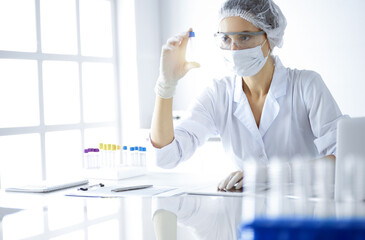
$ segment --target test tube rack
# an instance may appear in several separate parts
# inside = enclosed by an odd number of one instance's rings
[[[146,148],[141,146],[130,147],[129,152],[127,146],[122,146],[114,144],[108,144],[100,143],[98,148],[90,148],[84,149],[84,165],[83,169],[84,173],[84,177],[91,179],[96,179],[117,180],[129,178],[138,176],[145,175],[147,171],[146,164]]]

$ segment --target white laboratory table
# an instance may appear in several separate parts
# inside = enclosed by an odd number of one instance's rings
[[[24,210],[5,216],[1,223],[1,230],[0,239],[52,239],[56,240],[65,239],[155,239],[152,220],[152,197],[105,198],[68,197],[64,194],[74,189],[68,189],[47,193],[22,193],[6,192],[2,189],[0,192],[0,213],[6,211],[13,209],[24,209]],[[122,185],[127,185],[150,184],[161,186],[187,187],[202,184],[215,183],[212,176],[199,176],[186,174],[166,173],[158,173],[154,172],[143,176],[116,181],[106,180],[90,180],[90,185],[102,182],[107,186]]]
[[[178,239],[236,239],[237,227],[244,221],[249,221],[258,216],[307,216],[316,218],[365,216],[365,205],[361,203],[337,203],[332,200],[321,200],[301,201],[297,199],[288,197],[272,198],[262,194],[239,197],[204,196],[194,195],[183,195],[168,197],[137,197],[115,198],[98,198],[68,197],[63,195],[70,190],[64,190],[45,194],[11,193],[2,190],[0,194],[0,207],[25,209],[18,212],[4,216],[1,225],[1,232],[0,239],[29,239],[40,240],[45,239],[62,240],[120,239],[156,239],[154,232],[152,217],[156,210],[163,209],[173,213],[177,216],[178,227],[177,232]],[[199,176],[171,173],[150,173],[145,176],[118,181],[102,181],[106,184],[150,184],[166,186],[191,187],[201,184],[217,184],[213,176]]]

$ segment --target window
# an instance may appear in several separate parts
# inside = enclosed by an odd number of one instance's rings
[[[0,93],[0,146],[1,152],[0,163],[2,187],[11,184],[22,184],[34,180],[44,180],[50,178],[79,173],[82,167],[82,149],[86,147],[97,147],[99,142],[120,143],[120,116],[119,83],[117,65],[116,27],[115,4],[114,0],[1,0],[0,5]]]

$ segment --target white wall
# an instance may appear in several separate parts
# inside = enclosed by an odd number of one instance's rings
[[[154,104],[155,97],[154,90],[155,83],[158,77],[159,61],[162,43],[161,38],[161,31],[159,1],[157,0],[136,0],[135,3],[136,38],[137,50],[138,85],[139,93],[139,106],[135,104],[135,108],[139,108],[140,114],[140,126],[143,128],[149,128],[150,126]]]
[[[365,108],[361,106],[365,101],[365,78],[362,73],[365,68],[365,62],[363,58],[365,54],[365,34],[362,29],[365,22],[365,16],[362,12],[365,8],[365,0],[349,0],[345,1],[337,0],[276,0],[287,19],[288,23],[284,38],[284,45],[282,49],[276,49],[274,53],[279,55],[284,65],[293,68],[314,70],[321,74],[324,80],[343,112],[353,117],[360,116],[365,116]],[[222,0],[136,0],[138,6],[142,1],[145,6],[136,9],[136,16],[141,18],[146,23],[138,26],[137,31],[150,33],[147,39],[152,39],[152,43],[148,42],[145,36],[138,35],[139,39],[137,43],[141,42],[143,47],[148,49],[138,53],[140,94],[142,127],[149,127],[153,109],[154,97],[153,89],[158,73],[160,48],[170,36],[193,27],[196,34],[194,50],[198,62],[202,65],[201,69],[193,71],[180,81],[174,103],[174,110],[186,110],[193,99],[208,83],[213,77],[222,75],[225,70],[212,36],[217,29],[216,20],[216,15]],[[155,32],[150,29],[157,29]]]
[[[321,74],[324,80],[340,107],[343,113],[348,114],[353,117],[361,116],[365,116],[365,96],[364,92],[365,86],[365,77],[363,73],[365,66],[364,55],[365,57],[365,34],[363,30],[365,22],[365,16],[363,12],[365,8],[365,1],[361,0],[349,0],[345,1],[337,0],[275,0],[281,8],[288,21],[288,26],[285,35],[283,48],[276,52],[286,66],[301,69],[309,69],[314,70]]]

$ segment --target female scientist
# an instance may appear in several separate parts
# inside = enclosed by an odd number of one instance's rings
[[[156,100],[151,129],[151,142],[156,149],[157,164],[162,167],[169,168],[175,167],[179,162],[188,159],[198,147],[205,143],[209,137],[219,134],[225,150],[230,154],[240,170],[231,174],[218,185],[219,189],[241,188],[243,183],[242,167],[244,162],[253,159],[259,163],[268,164],[272,158],[292,159],[297,156],[305,156],[313,159],[322,158],[335,159],[336,145],[336,129],[338,120],[343,116],[338,106],[318,73],[311,71],[285,68],[277,56],[271,55],[273,48],[282,46],[286,20],[278,6],[271,0],[228,0],[221,7],[218,31],[215,36],[225,62],[231,71],[231,75],[219,80],[214,80],[211,87],[207,88],[198,99],[191,111],[191,116],[174,129],[172,115],[173,96],[178,82],[190,69],[199,67],[198,63],[185,61],[185,52],[189,34],[185,32],[169,39],[162,49],[160,67],[160,75],[155,86]]]

